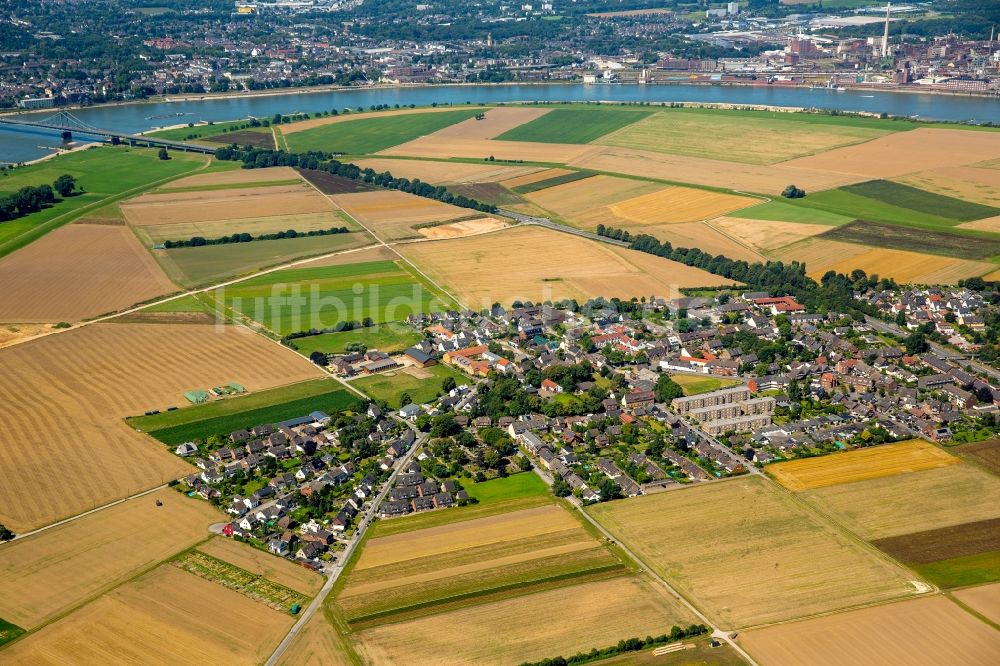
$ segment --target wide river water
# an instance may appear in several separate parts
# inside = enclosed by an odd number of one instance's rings
[[[416,105],[508,102],[540,100],[555,101],[597,101],[702,102],[804,107],[885,113],[896,116],[913,116],[924,119],[1000,123],[1000,98],[877,91],[766,87],[668,85],[634,85],[532,84],[528,85],[440,86],[357,89],[247,97],[194,99],[183,101],[84,108],[71,113],[93,127],[133,134],[157,127],[189,122],[230,120],[252,116],[267,117],[279,113],[307,112],[382,104]],[[58,133],[0,125],[0,162],[17,162],[35,159],[45,155],[59,142]],[[43,118],[49,112],[40,112],[35,118]]]

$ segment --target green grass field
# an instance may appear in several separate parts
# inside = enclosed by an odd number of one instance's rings
[[[931,213],[911,210],[880,201],[841,189],[834,189],[807,195],[804,199],[798,199],[794,205],[821,210],[847,217],[853,220],[860,219],[893,224],[931,229],[940,229],[954,226],[959,223],[955,220]]]
[[[211,308],[193,295],[188,295],[182,297],[147,307],[142,311],[153,313],[210,312]]]
[[[952,233],[916,228],[908,228],[900,225],[884,224],[868,221],[857,221],[834,229],[821,235],[821,238],[878,247],[941,255],[974,260],[987,259],[1000,253],[1000,235],[982,233],[976,234],[968,232]]]
[[[772,201],[742,209],[728,214],[731,217],[770,221],[777,221],[824,225],[825,226],[839,226],[854,221],[854,217],[809,207],[779,200]]]
[[[260,276],[225,288],[224,299],[227,306],[259,322],[276,333],[283,334],[304,330],[330,328],[343,321],[362,321],[369,316],[377,323],[401,320],[414,313],[445,309],[454,305],[400,262],[377,261],[337,266],[287,269]]]
[[[650,115],[652,110],[593,106],[589,108],[577,108],[569,109],[557,108],[534,120],[512,129],[498,136],[497,140],[522,141],[569,144],[586,144]]]
[[[343,353],[347,344],[358,342],[362,343],[369,349],[374,349],[388,353],[402,351],[420,341],[423,336],[415,330],[402,324],[386,324],[337,333],[329,333],[297,339],[293,341],[300,352],[307,356],[316,350],[326,353]]]
[[[988,583],[1000,581],[1000,552],[993,551],[974,555],[949,559],[926,564],[912,564],[908,565],[923,577],[942,588],[955,588]]]
[[[688,375],[671,375],[672,380],[682,387],[685,396],[695,395],[712,391],[736,385],[740,383],[738,380],[734,380],[715,377],[700,377]]]
[[[914,187],[885,180],[876,180],[844,186],[840,190],[913,211],[932,211],[938,216],[964,222],[1000,215],[1000,209],[922,190]]]
[[[442,384],[446,377],[452,377],[458,385],[467,384],[471,381],[459,372],[443,364],[439,364],[420,370],[430,374],[429,378],[419,378],[401,370],[358,378],[352,381],[351,385],[373,398],[387,402],[393,408],[400,408],[400,399],[403,393],[408,393],[414,403],[421,404],[432,401],[442,393]]]
[[[591,177],[594,174],[581,172],[572,172],[543,180],[514,187],[512,191],[520,195],[542,190],[559,185],[573,182]]]
[[[291,152],[303,152],[311,150],[318,150],[356,155],[374,153],[434,132],[472,117],[481,112],[481,109],[460,109],[451,111],[402,113],[376,117],[344,120],[285,135],[284,138]]]
[[[170,160],[158,160],[157,150],[136,148],[102,146],[55,157],[47,161],[0,173],[0,192],[11,192],[28,185],[50,184],[62,174],[72,175],[85,193],[67,198],[48,208],[15,220],[0,223],[0,257],[28,244],[60,226],[128,195],[133,195],[157,184],[192,172],[208,163],[208,158],[203,155],[173,152]]]
[[[546,497],[549,493],[549,487],[538,475],[532,472],[521,472],[507,477],[494,479],[478,483],[472,483],[462,484],[471,497],[478,499],[480,503],[487,503],[534,497]]]
[[[25,630],[18,626],[8,622],[0,618],[0,646],[1,646],[23,634]]]
[[[359,399],[338,384],[329,380],[320,379],[291,385],[148,416],[140,416],[127,419],[129,425],[149,434],[165,444],[174,445],[193,440],[204,440],[207,436],[227,434],[238,429],[273,423],[305,415],[318,410],[329,414],[354,408],[359,404]]]
[[[372,240],[366,233],[348,233],[277,240],[180,248],[156,251],[154,255],[170,278],[181,286],[195,287],[246,274],[265,268],[289,262],[295,259],[332,253],[369,244]]]

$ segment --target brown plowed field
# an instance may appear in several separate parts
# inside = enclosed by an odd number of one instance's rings
[[[532,121],[548,113],[551,109],[543,108],[519,107],[500,107],[486,110],[484,120],[469,119],[438,131],[429,136],[437,138],[460,139],[491,139],[525,123]]]
[[[124,226],[72,224],[60,228],[0,261],[0,321],[15,322],[44,322],[77,321],[118,310],[177,290],[152,257],[141,245],[130,229]]]
[[[1000,475],[1000,439],[994,439],[961,446],[957,451],[960,455],[968,457],[993,473]]]
[[[266,659],[295,621],[289,613],[276,611],[220,584],[200,578],[173,566],[164,565],[102,597],[17,643],[2,653],[6,664],[56,665],[87,664],[260,664]]]
[[[781,163],[782,167],[809,169],[859,176],[865,179],[892,178],[921,171],[973,164],[1000,156],[1000,133],[936,128],[921,128],[915,130],[895,133],[867,142]]]
[[[171,489],[164,489],[128,501],[0,547],[0,617],[24,628],[32,628],[88,599],[110,586],[121,583],[142,570],[166,559],[205,539],[210,524],[226,520],[226,516],[207,502],[188,498]]]
[[[919,564],[936,562],[942,560],[1000,550],[1000,517],[976,522],[965,523],[948,527],[875,540],[873,544],[896,559],[903,562]]]
[[[842,666],[846,664],[905,664],[909,666],[993,666],[1000,651],[1000,633],[943,596],[935,596],[828,616],[744,633],[739,639],[745,649],[761,664],[783,666]]]
[[[362,182],[338,176],[322,170],[306,169],[298,169],[297,172],[321,192],[326,195],[356,192],[365,192],[377,189]]]
[[[193,469],[163,446],[129,428],[121,418],[151,409],[184,404],[183,392],[237,381],[253,391],[321,375],[307,360],[242,329],[225,326],[108,323],[61,333],[0,350],[0,362],[5,379],[0,385],[0,429],[7,443],[0,450],[0,521],[18,533],[56,521],[181,476]]]

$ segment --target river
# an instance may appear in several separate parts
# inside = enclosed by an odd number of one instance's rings
[[[644,85],[523,84],[514,85],[390,87],[223,98],[192,99],[180,101],[96,107],[73,110],[72,114],[91,126],[128,133],[136,133],[158,127],[188,122],[229,120],[251,116],[266,117],[279,113],[305,112],[382,104],[401,105],[488,103],[542,100],[555,101],[595,101],[702,102],[804,107],[870,112],[935,120],[991,122],[1000,124],[1000,98],[883,91],[738,86]],[[0,126],[0,162],[21,162],[44,156],[59,142],[58,133]]]

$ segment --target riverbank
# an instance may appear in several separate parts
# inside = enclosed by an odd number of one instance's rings
[[[67,149],[57,148],[52,152],[38,158],[17,163],[9,163],[10,167],[15,168],[19,168],[48,161],[58,156],[80,151],[101,145],[100,142],[85,142]]]

